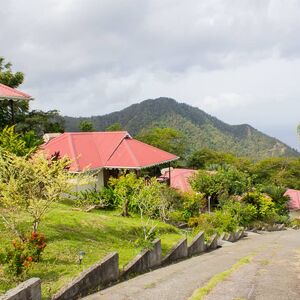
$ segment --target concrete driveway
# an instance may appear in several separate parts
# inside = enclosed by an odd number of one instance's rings
[[[187,300],[195,290],[206,285],[213,276],[231,268],[235,263],[246,256],[252,255],[252,261],[242,266],[227,278],[219,283],[205,298],[211,300],[255,299],[268,300],[300,299],[300,231],[292,230],[274,232],[259,234],[251,234],[247,237],[235,243],[225,243],[223,247],[215,251],[204,254],[139,276],[111,287],[83,299],[91,300]]]

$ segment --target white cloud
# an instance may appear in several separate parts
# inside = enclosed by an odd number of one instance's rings
[[[34,108],[47,109],[59,109],[62,113],[72,115],[93,115],[106,113],[123,108],[136,101],[161,96],[168,96],[199,107],[230,123],[249,123],[294,145],[298,144],[294,128],[298,121],[300,91],[297,80],[300,71],[300,2],[296,0],[248,0],[243,1],[205,0],[201,1],[157,0],[100,0],[48,0],[8,1],[0,0],[0,35],[1,55],[12,61],[16,69],[26,72],[26,80],[22,88],[35,96]]]

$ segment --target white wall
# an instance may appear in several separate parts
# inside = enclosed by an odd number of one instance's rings
[[[74,187],[73,191],[75,192],[79,192],[84,190],[93,189],[99,190],[103,188],[104,184],[104,180],[103,169],[99,170],[90,175],[91,179],[87,182],[77,182],[79,183],[74,182]]]
[[[300,219],[300,210],[292,210],[294,211],[290,211],[290,212],[289,215],[290,213],[290,218],[293,219]]]

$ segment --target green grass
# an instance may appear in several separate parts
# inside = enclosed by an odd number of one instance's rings
[[[206,285],[196,290],[193,294],[189,299],[190,300],[201,300],[213,290],[217,285],[217,284],[221,282],[242,266],[250,262],[253,258],[253,256],[248,256],[241,259],[236,263],[229,269],[214,276],[210,279]]]
[[[43,255],[42,261],[33,265],[26,277],[38,277],[42,279],[42,288],[43,298],[48,299],[63,286],[85,269],[101,259],[110,252],[116,251],[119,253],[120,267],[121,268],[140,252],[141,248],[137,247],[134,242],[137,237],[137,232],[141,227],[140,218],[137,216],[126,218],[119,216],[119,212],[115,211],[104,211],[96,210],[88,213],[72,209],[72,207],[66,204],[56,204],[52,211],[48,214],[41,224],[39,231],[45,235],[47,240],[47,246]],[[162,242],[162,250],[165,255],[177,241],[186,235],[181,231],[170,225],[161,222],[157,222],[157,229]],[[10,245],[14,237],[0,223],[0,250],[6,246]],[[17,285],[17,282],[4,276],[0,265],[0,294]],[[78,252],[82,250],[86,253],[80,266],[78,263]]]

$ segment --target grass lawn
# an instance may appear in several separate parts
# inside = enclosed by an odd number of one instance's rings
[[[121,217],[117,211],[105,211],[95,210],[88,213],[75,210],[67,204],[55,204],[53,210],[46,216],[41,225],[39,231],[44,234],[47,240],[47,244],[43,256],[42,261],[33,265],[26,277],[38,277],[42,279],[42,288],[43,298],[47,299],[82,271],[102,258],[109,253],[115,251],[119,252],[120,264],[121,268],[142,250],[133,243],[137,237],[137,232],[141,227],[140,218],[136,216],[128,218]],[[163,254],[166,254],[175,243],[180,239],[186,235],[183,232],[172,226],[161,222],[157,222],[157,227],[162,243]],[[15,238],[5,228],[0,222],[0,249],[11,244],[11,241]],[[13,287],[19,283],[14,280],[5,278],[0,265],[0,294]],[[78,252],[82,250],[86,253],[81,265],[78,264]]]

